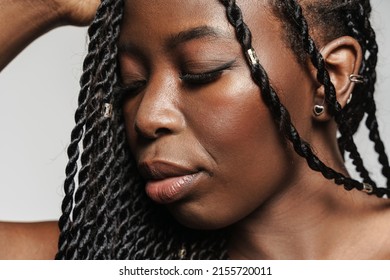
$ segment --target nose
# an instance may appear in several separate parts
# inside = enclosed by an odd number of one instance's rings
[[[148,139],[155,139],[168,134],[176,134],[183,130],[185,124],[184,117],[178,106],[178,97],[177,90],[173,82],[166,77],[164,78],[151,80],[148,84],[143,94],[141,102],[139,103],[134,122],[134,128],[138,135]]]

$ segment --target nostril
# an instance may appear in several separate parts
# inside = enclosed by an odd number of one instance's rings
[[[156,129],[152,127],[149,127],[149,129],[142,129],[137,123],[134,125],[134,129],[137,134],[145,138],[151,139],[155,139],[161,136],[166,135],[172,133],[172,132],[169,128],[163,127],[159,127]]]
[[[141,130],[137,124],[135,122],[134,127],[134,129],[137,134],[142,134]]]
[[[143,106],[140,106],[137,112],[133,121],[134,123],[134,129],[137,134],[138,135],[146,139],[155,139],[159,137],[171,134],[176,134],[183,130],[185,126],[184,116],[181,111],[174,106],[172,102],[158,102],[150,103],[154,100],[147,100],[143,99]]]
[[[160,136],[164,135],[169,134],[171,133],[170,129],[166,128],[158,128],[155,132],[156,136]]]

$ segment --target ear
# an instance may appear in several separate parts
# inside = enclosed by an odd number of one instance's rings
[[[353,91],[354,84],[350,79],[350,74],[358,74],[362,60],[362,51],[360,45],[357,40],[349,36],[342,36],[326,44],[320,51],[324,59],[332,82],[335,87],[337,100],[343,108],[344,107]],[[318,105],[324,105],[324,86],[319,86],[316,91],[313,106]],[[327,113],[315,119],[320,119],[325,120],[331,118]]]

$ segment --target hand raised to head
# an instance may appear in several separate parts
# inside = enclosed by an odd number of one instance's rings
[[[79,26],[83,26],[87,25],[91,23],[96,13],[96,11],[101,2],[100,0],[56,0],[58,6],[61,13],[64,17],[64,20],[66,24],[74,25]]]

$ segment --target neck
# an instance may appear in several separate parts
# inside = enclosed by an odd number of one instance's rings
[[[320,174],[316,174],[295,184],[285,191],[276,195],[268,200],[260,207],[247,217],[238,223],[232,228],[229,249],[230,257],[234,259],[355,259],[380,258],[389,257],[388,252],[383,251],[383,244],[390,245],[387,236],[382,233],[390,215],[377,215],[384,212],[384,207],[388,210],[388,202],[367,195],[358,191],[347,192],[340,186],[336,186],[333,182],[325,180]]]

